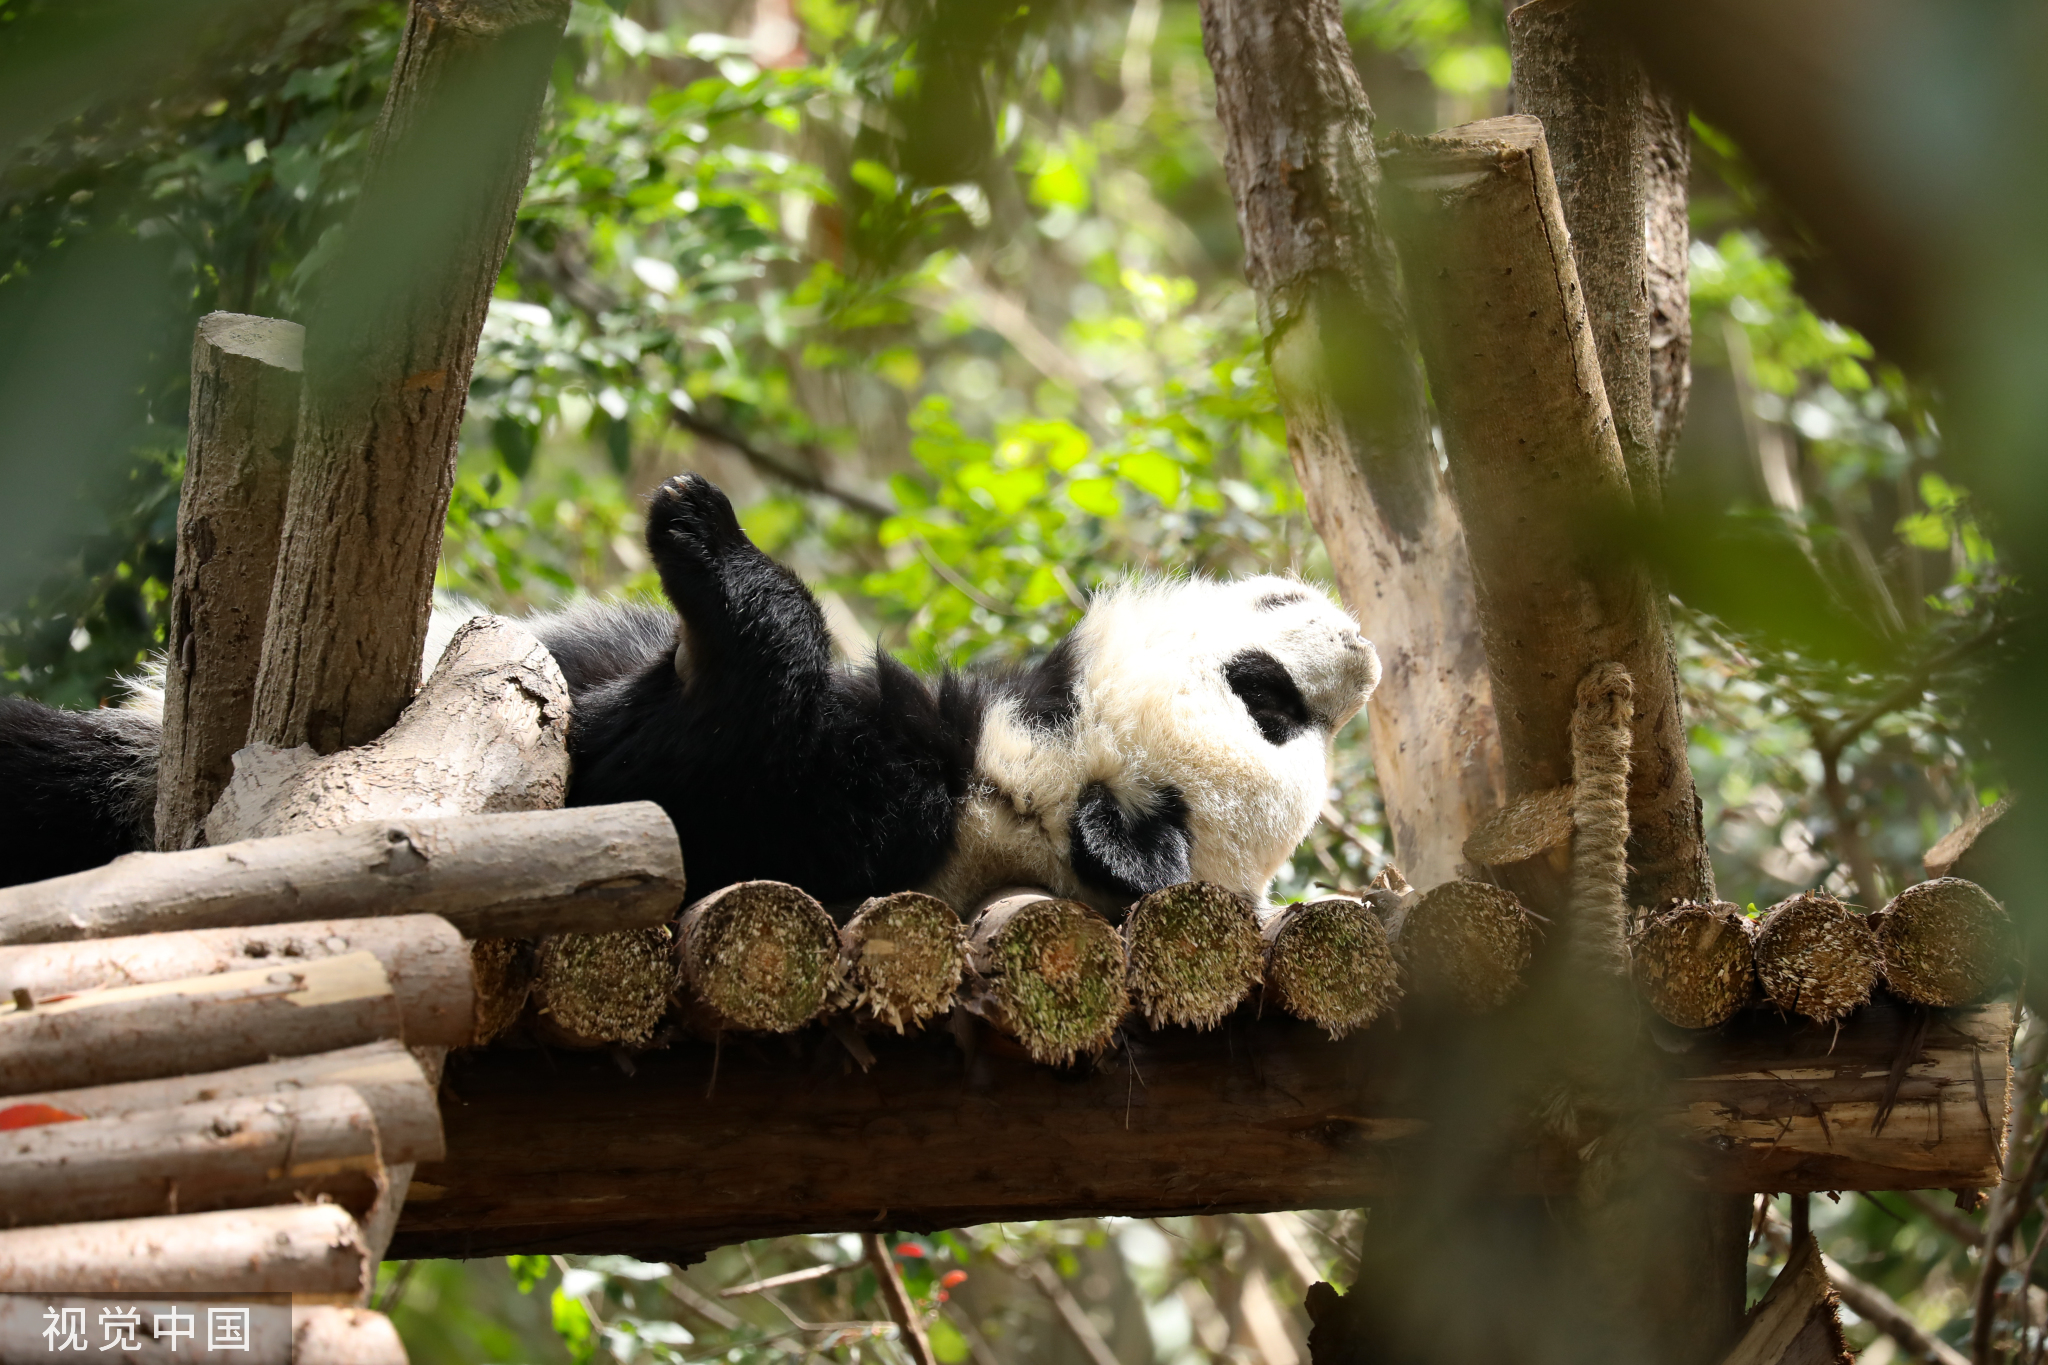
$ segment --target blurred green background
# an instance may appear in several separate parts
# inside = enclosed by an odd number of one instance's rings
[[[523,206],[478,360],[438,584],[506,612],[549,606],[575,594],[656,591],[638,535],[640,497],[678,469],[698,469],[731,492],[751,535],[814,584],[848,653],[880,645],[922,665],[1015,661],[1071,626],[1091,588],[1127,572],[1328,572],[1294,480],[1246,285],[1193,2],[1001,7],[930,0],[623,0],[574,6]],[[1945,439],[1938,396],[1804,301],[1795,280],[1813,251],[1727,135],[1696,122],[1693,218],[1694,389],[1670,509],[1671,563],[1693,754],[1722,896],[1759,907],[1812,885],[1872,907],[1912,880],[1930,843],[2008,786],[1968,705],[2020,597]],[[0,103],[0,479],[0,689],[75,707],[100,704],[161,639],[183,449],[191,325],[215,309],[297,318],[352,202],[404,15],[397,4],[323,0],[271,7],[202,0],[157,6],[0,0],[0,38],[61,40],[54,23],[185,23],[171,40],[64,83]],[[991,1227],[902,1242],[898,1259],[939,1317],[934,1341],[945,1361],[1087,1360],[1057,1298],[1069,1293],[1121,1361],[1304,1358],[1303,1268],[1346,1284],[1357,1216],[1318,1214]],[[858,1263],[847,1239],[817,1236],[732,1247],[685,1271],[604,1257],[387,1265],[383,1290],[416,1361],[896,1359],[867,1270],[836,1271],[777,1294],[718,1299],[717,1289],[804,1266]],[[1504,111],[1509,70],[1500,6],[1478,0],[1348,0],[1344,19],[1382,130],[1425,131]],[[1963,1341],[1974,1265],[1955,1224],[1904,1198],[1850,1196],[1815,1213],[1828,1252]],[[1339,740],[1331,799],[1344,818],[1319,827],[1275,893],[1361,884],[1388,856],[1361,721]],[[1759,1287],[1774,1256],[1767,1238],[1753,1252]]]

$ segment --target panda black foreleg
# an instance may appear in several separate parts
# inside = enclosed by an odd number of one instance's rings
[[[652,497],[646,528],[646,542],[668,597],[683,621],[688,669],[692,675],[726,674],[762,684],[815,680],[831,667],[830,637],[821,611],[799,577],[763,553],[747,538],[726,495],[702,476],[688,472],[667,480]]]
[[[1076,875],[1087,885],[1131,900],[1191,879],[1191,847],[1185,799],[1177,789],[1165,786],[1156,792],[1149,810],[1129,811],[1104,782],[1093,782],[1082,790],[1069,825],[1069,858]]]

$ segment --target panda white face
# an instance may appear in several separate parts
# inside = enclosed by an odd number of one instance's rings
[[[940,892],[967,899],[998,884],[1035,883],[1114,911],[1130,903],[1133,888],[1190,877],[1215,882],[1263,903],[1269,883],[1316,821],[1325,793],[1331,739],[1361,708],[1380,677],[1377,656],[1352,619],[1322,592],[1296,580],[1267,576],[1230,582],[1199,580],[1125,583],[1099,593],[1067,644],[1070,696],[1063,707],[1026,711],[1007,698],[990,708],[977,755],[981,790],[962,817],[959,855]]]

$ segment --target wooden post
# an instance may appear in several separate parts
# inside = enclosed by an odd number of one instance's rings
[[[1379,222],[1379,170],[1372,138],[1373,113],[1353,68],[1336,0],[1202,0],[1203,45],[1215,75],[1225,158],[1263,333],[1287,421],[1290,455],[1343,596],[1380,652],[1385,673],[1369,705],[1369,739],[1397,860],[1420,886],[1456,877],[1466,834],[1503,799],[1499,747],[1468,567],[1456,511],[1442,489],[1395,256]]]
[[[447,0],[413,5],[370,153],[370,172],[339,256],[324,277],[308,340],[306,388],[271,611],[251,719],[251,738],[285,749],[308,742],[321,754],[368,742],[392,724],[416,687],[461,421],[479,336],[526,179],[541,101],[569,7],[567,0]]]
[[[111,1291],[140,1295],[202,1291],[291,1293],[296,1303],[352,1304],[369,1286],[373,1264],[366,1254],[359,1228],[346,1210],[331,1204],[310,1204],[0,1231],[0,1291],[53,1293]]]
[[[232,754],[247,741],[251,704],[274,577],[299,406],[303,329],[294,322],[215,312],[200,320],[194,337],[187,469],[179,502],[177,558],[170,600],[155,826],[159,850],[187,849],[200,842],[204,817],[232,774]]]

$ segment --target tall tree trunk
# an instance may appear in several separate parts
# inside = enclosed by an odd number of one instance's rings
[[[1645,82],[1646,183],[1646,262],[1650,309],[1649,330],[1651,397],[1661,477],[1668,481],[1674,453],[1683,429],[1689,396],[1691,335],[1689,296],[1689,183],[1691,160],[1689,111],[1676,92],[1652,79]]]
[[[1225,158],[1266,343],[1287,420],[1290,455],[1343,594],[1381,653],[1386,675],[1368,710],[1372,753],[1397,858],[1411,880],[1426,887],[1456,875],[1466,834],[1501,801],[1500,750],[1457,513],[1442,487],[1394,253],[1378,221],[1379,168],[1372,141],[1372,111],[1352,65],[1335,0],[1201,0],[1204,47],[1215,74]]]
[[[369,178],[338,258],[325,278],[307,339],[305,398],[250,738],[282,747],[309,743],[322,754],[374,739],[394,721],[416,686],[466,394],[488,302],[507,249],[554,53],[569,10],[568,0],[423,0],[412,9],[371,153]]]

